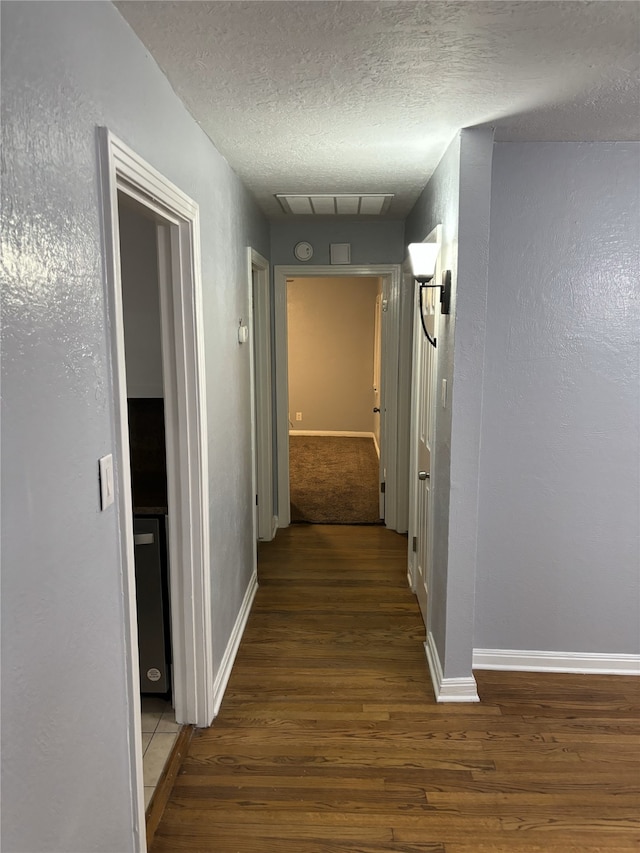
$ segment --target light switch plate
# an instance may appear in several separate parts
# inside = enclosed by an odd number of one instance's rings
[[[99,476],[100,482],[101,510],[103,511],[109,507],[114,501],[114,474],[112,453],[99,459]]]

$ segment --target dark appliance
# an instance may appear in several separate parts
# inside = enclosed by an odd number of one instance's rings
[[[141,692],[166,694],[170,688],[170,649],[168,631],[169,620],[166,533],[166,519],[162,516],[134,516],[134,535],[139,654]]]
[[[171,687],[171,652],[168,578],[166,454],[164,420],[164,401],[160,398],[129,398],[128,405],[132,491],[133,495],[137,611],[141,693],[167,693]]]

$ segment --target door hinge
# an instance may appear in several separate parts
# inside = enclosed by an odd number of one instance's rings
[[[417,538],[415,535],[413,538],[412,545],[412,549],[414,553],[417,552]]]
[[[386,490],[386,484],[385,482],[381,482],[380,487],[380,492],[384,494]]]

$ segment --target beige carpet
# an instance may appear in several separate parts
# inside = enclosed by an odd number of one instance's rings
[[[372,438],[319,436],[290,436],[290,469],[291,521],[323,524],[379,524],[379,463]]]

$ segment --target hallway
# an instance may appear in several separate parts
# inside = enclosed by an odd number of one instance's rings
[[[406,539],[381,527],[295,526],[279,531],[276,540],[260,546],[259,589],[219,716],[210,729],[196,733],[151,847],[152,853],[174,853],[185,850],[213,853],[359,853],[579,853],[638,850],[638,687],[633,678],[479,672],[480,705],[434,703],[423,647],[424,630],[417,604],[406,583]]]

